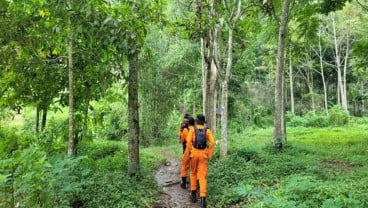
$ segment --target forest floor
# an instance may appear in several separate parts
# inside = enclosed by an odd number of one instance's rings
[[[162,189],[161,199],[157,204],[152,207],[155,208],[196,208],[200,207],[199,203],[190,203],[190,192],[189,188],[183,190],[180,186],[181,179],[180,177],[181,161],[180,161],[169,154],[164,154],[166,160],[165,164],[159,167],[156,172],[155,175],[157,182]]]

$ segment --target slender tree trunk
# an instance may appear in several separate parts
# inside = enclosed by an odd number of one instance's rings
[[[284,70],[285,48],[285,44],[287,28],[288,16],[290,0],[284,0],[283,5],[282,16],[280,25],[279,30],[279,37],[277,57],[276,81],[275,84],[275,105],[274,128],[274,145],[277,150],[281,150],[285,141],[284,113],[283,96],[283,88]]]
[[[313,71],[312,66],[313,68],[312,60],[310,52],[311,48],[309,47],[308,46],[306,56],[306,60],[307,66],[305,72],[306,70],[306,75],[305,77],[307,84],[310,96],[311,96],[311,101],[312,111],[314,114],[315,110],[315,102],[314,95],[313,78]]]
[[[213,58],[207,72],[207,76],[206,91],[207,89],[206,96],[206,108],[205,112],[206,118],[206,126],[211,129],[212,132],[216,132],[215,125],[216,119],[214,119],[215,115],[215,91],[217,75],[217,69],[214,63]]]
[[[323,59],[322,49],[321,42],[321,31],[319,31],[318,34],[318,44],[319,54],[320,68],[320,72],[322,79],[324,94],[324,106],[326,114],[328,115],[328,103],[327,92],[327,88],[324,74]]]
[[[83,125],[82,132],[80,140],[84,140],[82,139],[85,138],[87,134],[88,130],[88,120],[89,104],[89,92],[85,101],[83,120]],[[89,90],[91,89],[86,89]],[[78,142],[80,142],[79,140]]]
[[[69,81],[69,131],[68,148],[68,152],[67,154],[69,157],[74,156],[75,152],[75,144],[76,144],[74,131],[74,110],[75,112],[74,105],[74,82],[73,51],[73,42],[72,37],[73,39],[72,33],[72,29],[71,30],[69,35],[68,52],[68,61]],[[72,28],[72,24],[71,22],[71,18],[69,15],[69,18],[68,23],[70,28]],[[69,5],[71,9],[72,1],[72,0],[69,0]]]
[[[220,48],[221,34],[222,27],[221,23],[217,23],[214,27],[213,42],[213,57],[211,67],[211,71],[212,75],[211,80],[210,86],[211,84],[211,90],[213,90],[214,95],[212,99],[212,102],[213,106],[209,109],[212,109],[210,121],[211,123],[211,129],[214,135],[216,135],[217,125],[216,109],[217,105],[217,97],[218,91],[216,90],[216,86],[218,74],[218,71],[222,70],[221,67],[221,56],[222,56]],[[216,13],[216,11],[213,12]]]
[[[201,38],[201,48],[202,66],[202,97],[203,99],[202,104],[203,112],[206,112],[206,96],[207,88],[206,90],[207,84],[206,84],[207,82],[207,63],[205,57],[206,57],[205,48],[205,43],[204,38]]]
[[[41,131],[44,131],[45,127],[46,127],[47,117],[48,110],[47,107],[44,107],[42,113],[41,129]]]
[[[344,60],[343,77],[342,76],[343,92],[343,96],[344,94],[343,101],[343,105],[346,107],[345,110],[348,110],[348,106],[347,91],[346,73],[347,73],[348,60],[350,52],[349,50],[350,50],[349,33],[349,29],[348,27],[348,31],[346,35],[346,48]]]
[[[233,28],[229,26],[228,39],[228,50],[227,63],[226,67],[225,76],[222,81],[222,88],[221,107],[222,111],[221,120],[221,137],[222,137],[220,145],[220,157],[222,158],[226,157],[227,153],[228,130],[228,82],[229,82],[232,65],[233,57],[232,53],[233,43]]]
[[[139,114],[138,91],[138,55],[136,52],[128,57],[129,65],[128,90],[128,175],[133,176],[139,173],[140,162],[139,159]]]
[[[315,110],[315,103],[314,92],[313,81],[313,77],[311,74],[310,92],[311,96],[312,108],[312,112],[315,112],[316,108]]]
[[[215,1],[211,0],[207,0],[204,5],[203,3],[197,1],[197,17],[202,37],[201,38],[201,46],[202,64],[203,86],[203,99],[204,113],[206,117],[206,126],[210,128],[214,132],[216,132],[215,101],[215,90],[217,78],[217,67],[214,58],[214,44],[215,28],[209,24],[205,24],[206,26],[202,29],[202,8],[208,8],[205,10],[207,17],[207,22],[209,17],[215,17],[216,13],[215,6]]]
[[[335,52],[335,59],[338,76],[338,84],[339,94],[341,101],[341,105],[344,110],[347,110],[346,93],[345,95],[343,79],[342,75],[341,66],[340,54],[339,45],[337,40],[336,29],[335,16],[336,15],[332,14],[332,19],[333,33]]]
[[[362,101],[362,115],[364,115],[365,111],[365,101],[364,103],[365,99],[362,99],[361,103]],[[361,86],[362,92],[365,92],[364,83],[364,82],[363,80]]]
[[[289,73],[290,95],[291,111],[294,116],[295,113],[295,109],[294,96],[293,79],[293,75],[292,60],[291,51],[290,49],[289,62]]]
[[[39,120],[40,114],[40,107],[38,106],[36,106],[36,120],[35,118],[36,122],[35,127],[36,133],[38,133],[40,128],[39,127],[39,122],[40,118]]]

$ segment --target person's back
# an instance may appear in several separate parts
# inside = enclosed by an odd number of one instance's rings
[[[186,151],[190,152],[191,163],[190,165],[191,171],[190,178],[191,198],[192,202],[196,202],[196,198],[197,180],[199,181],[201,204],[202,207],[206,207],[207,180],[208,160],[210,158],[212,158],[214,150],[215,141],[212,134],[211,130],[205,127],[205,118],[203,114],[198,114],[196,120],[197,124],[193,130],[189,132],[187,139],[187,147]]]
[[[189,158],[190,153],[187,149],[186,146],[187,148],[187,136],[189,133],[190,132],[194,131],[194,126],[195,122],[193,117],[189,117],[188,120],[188,130],[183,130],[187,132],[187,133],[184,133],[183,131],[183,135],[185,134],[185,142],[183,142],[183,153],[182,160],[181,175],[181,179],[182,179],[180,184],[181,188],[186,189],[186,185],[187,177],[188,172],[190,163],[190,156]]]

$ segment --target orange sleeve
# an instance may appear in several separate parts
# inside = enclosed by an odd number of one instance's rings
[[[213,156],[215,144],[215,140],[212,133],[210,129],[208,129],[206,133],[206,136],[208,143],[207,153],[209,158],[212,158]]]
[[[186,128],[185,127],[181,133],[180,138],[180,143],[184,143],[185,142],[188,135],[188,129]]]
[[[186,148],[184,154],[190,155],[190,151],[192,150],[192,142],[194,138],[194,128],[190,126],[189,129],[188,136],[187,134],[186,141]]]

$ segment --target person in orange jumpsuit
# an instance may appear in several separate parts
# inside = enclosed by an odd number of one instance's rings
[[[186,183],[187,185],[187,175],[189,168],[190,162],[189,151],[185,151],[186,148],[185,148],[183,153],[182,160],[181,175],[181,179],[182,179],[180,184],[181,188],[185,189],[187,188]],[[193,117],[189,117],[188,120],[188,128],[184,129],[182,133],[181,138],[182,143],[186,143],[186,139],[189,132],[190,131],[194,131],[194,129],[195,121]]]
[[[179,138],[179,144],[180,142],[183,146],[183,154],[186,148],[186,138],[189,131],[188,124],[188,120],[190,116],[189,114],[184,114],[184,116],[182,122],[180,123],[179,130],[179,134],[178,132]]]
[[[191,200],[194,204],[197,200],[197,179],[199,182],[200,195],[201,203],[201,207],[205,208],[206,206],[207,183],[208,163],[208,159],[212,158],[215,144],[215,140],[210,129],[209,129],[204,126],[205,122],[205,116],[202,114],[197,115],[196,124],[194,128],[190,130],[187,139],[187,147],[184,154],[190,154],[190,167],[191,169],[190,178]]]

